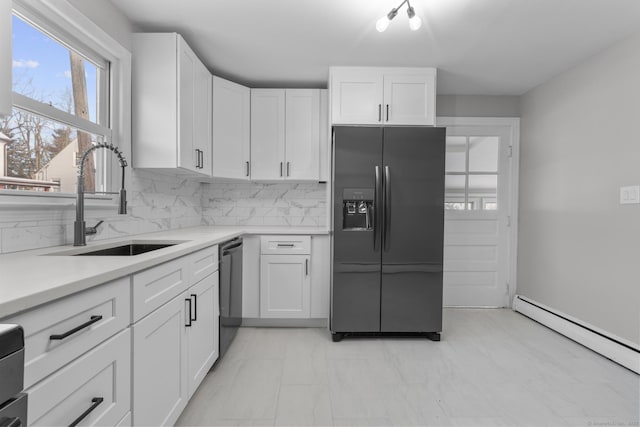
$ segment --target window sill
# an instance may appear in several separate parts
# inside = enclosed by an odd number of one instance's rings
[[[30,191],[4,190],[0,190],[0,209],[23,210],[44,210],[54,208],[58,208],[65,209],[74,208],[76,203],[76,195],[72,193],[46,193],[44,192],[36,194]],[[117,209],[117,196],[112,194],[85,194],[85,208],[98,209],[102,208],[107,209]]]

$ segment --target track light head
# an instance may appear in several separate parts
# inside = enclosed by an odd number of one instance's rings
[[[409,23],[411,30],[415,31],[421,27],[422,21],[420,17],[415,14],[415,10],[410,4],[408,0],[404,0],[398,7],[394,8],[386,15],[379,19],[376,23],[376,27],[377,31],[382,32],[386,30],[391,22],[397,14],[399,9],[406,3],[408,7],[407,12],[409,19]]]

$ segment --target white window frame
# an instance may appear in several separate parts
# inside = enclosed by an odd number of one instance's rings
[[[100,96],[108,96],[108,107],[99,113],[103,117],[97,117],[98,124],[78,117],[13,92],[13,106],[27,110],[59,122],[99,135],[104,135],[106,140],[119,148],[131,166],[131,53],[92,21],[73,6],[66,0],[13,0],[13,9],[19,16],[23,16],[45,30],[63,39],[84,55],[97,62],[106,60],[109,64],[109,81],[103,83]],[[75,199],[74,193],[54,193],[8,190],[0,190],[0,206],[36,208],[44,209],[54,205],[69,206],[69,199]],[[107,176],[107,189],[119,189],[120,177],[119,165],[114,156],[107,156],[106,163],[109,172]],[[117,203],[117,197],[110,195],[88,195],[87,205],[111,207]],[[0,60],[11,62],[12,58],[0,58]],[[124,172],[130,177],[130,166]],[[91,51],[100,57],[95,58]]]

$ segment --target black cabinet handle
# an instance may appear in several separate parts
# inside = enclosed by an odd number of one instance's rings
[[[378,109],[378,122],[381,122],[382,120],[382,104],[379,104]]]
[[[74,427],[77,425],[85,418],[103,402],[105,400],[101,397],[96,397],[91,400],[92,404],[89,408],[85,411],[68,426],[70,427]]]
[[[389,119],[389,104],[386,104],[386,120],[388,123]]]
[[[290,162],[287,162],[287,177],[290,176]]]
[[[56,334],[50,335],[49,340],[62,340],[79,331],[90,326],[91,325],[99,321],[103,318],[100,314],[95,316],[91,316],[89,321],[86,322],[62,334]]]
[[[185,301],[188,305],[188,310],[187,323],[185,323],[185,327],[191,327],[193,319],[192,318],[192,307],[191,302],[192,302],[191,298],[186,298]]]
[[[283,162],[280,162],[280,175],[282,178],[283,174]]]
[[[287,247],[292,248],[296,245],[294,244],[289,244],[279,243],[278,242],[277,247]]]
[[[305,259],[305,276],[308,276],[309,274],[309,259],[307,259],[309,258]]]
[[[248,161],[246,161],[246,176],[249,177],[250,175],[250,162]]]
[[[194,304],[193,317],[191,320],[193,321],[197,321],[197,294],[191,294],[191,296],[193,299]]]

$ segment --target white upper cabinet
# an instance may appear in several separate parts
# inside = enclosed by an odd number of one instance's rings
[[[180,35],[176,33],[143,33],[134,35],[133,40],[132,93],[133,161],[134,167],[187,172],[202,176],[210,176],[211,166],[211,75]]]
[[[320,131],[321,121],[320,102],[320,89],[251,89],[251,180],[281,180],[318,181],[320,177]]]
[[[285,179],[285,162],[284,158],[285,152],[285,89],[251,89],[251,180],[274,180]]]
[[[285,141],[286,179],[299,180],[319,180],[320,152],[320,89],[285,89],[286,98],[285,125]]]
[[[250,130],[251,114],[250,107],[251,97],[249,88],[213,75],[213,131],[213,164],[212,177],[249,180],[250,158]]]
[[[0,117],[10,115],[12,106],[12,15],[12,1],[2,1],[0,4],[0,50],[2,57],[0,61]]]
[[[332,124],[427,125],[435,125],[436,68],[390,68],[356,67],[332,67],[330,74],[331,110]]]

